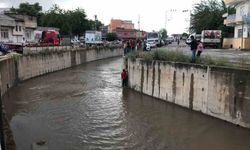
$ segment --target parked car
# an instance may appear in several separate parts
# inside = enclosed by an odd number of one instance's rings
[[[71,44],[76,45],[80,45],[80,41],[77,39],[71,39]]]
[[[167,38],[166,38],[165,42],[168,44],[172,44],[173,40],[173,39],[169,37]]]
[[[150,46],[150,48],[158,47],[157,46],[157,42],[154,40],[147,40],[147,44],[151,45]]]

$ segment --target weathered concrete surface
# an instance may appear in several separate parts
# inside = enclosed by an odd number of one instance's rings
[[[18,74],[17,73],[17,64],[14,59],[4,58],[6,59],[1,60],[0,63],[0,86],[1,94],[5,93],[8,89],[9,88],[13,86],[17,81]]]
[[[67,68],[87,62],[112,57],[121,56],[123,53],[122,49],[114,49],[84,50],[79,49],[77,50],[72,50],[43,53],[25,55],[18,57],[6,57],[0,60],[0,88],[2,96],[9,88],[15,85],[18,81],[22,81],[38,76],[48,73],[60,70]]]
[[[54,53],[29,55],[23,56],[18,59],[18,76],[19,80],[24,80],[51,72],[57,71],[87,62],[111,57],[120,56],[122,55],[122,49],[115,49],[113,50],[78,50],[59,52]]]
[[[240,70],[225,68],[204,66],[200,65],[186,64],[166,62],[157,61],[147,62],[138,59],[134,62],[128,60],[129,86],[133,89],[143,93],[193,110],[202,112],[202,113],[234,123],[244,127],[250,128],[250,92],[250,71],[248,70]]]

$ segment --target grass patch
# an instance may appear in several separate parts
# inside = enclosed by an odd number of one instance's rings
[[[140,58],[145,61],[149,61],[156,60],[173,62],[190,63],[191,61],[191,52],[190,55],[187,55],[180,51],[169,51],[162,49],[158,49],[148,52],[137,51],[135,52],[131,52],[125,57],[134,61],[137,59],[135,58]],[[203,55],[199,58],[197,58],[196,63],[197,64],[209,65],[220,66],[228,67],[239,68],[250,69],[250,63],[249,65],[250,59],[250,58],[246,57],[242,57],[237,60],[238,63],[233,63],[228,60],[228,59],[223,57],[215,59],[208,55]]]

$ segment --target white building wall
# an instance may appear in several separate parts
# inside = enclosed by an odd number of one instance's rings
[[[1,27],[0,25],[0,42],[13,42],[14,40],[13,34],[12,27]],[[9,38],[7,39],[2,37],[1,34],[1,29],[7,29],[8,30],[8,34]]]
[[[32,29],[27,29],[26,27],[25,31],[24,36],[25,34],[25,40],[28,42],[34,42],[35,40],[35,36],[34,31],[36,30]],[[28,35],[27,36],[27,34],[28,34]]]
[[[235,20],[238,21],[243,21],[242,16],[245,15],[250,16],[250,1],[247,1],[247,2],[240,4],[234,8],[236,8],[236,16]],[[239,35],[239,31],[237,30],[242,29],[242,25],[240,24],[235,26],[234,34],[234,38],[240,38],[243,36]],[[248,37],[248,29],[247,25],[244,25],[243,28],[243,35],[244,39],[246,37]]]
[[[249,15],[250,13],[249,14],[250,6],[250,2],[249,1],[244,3],[243,3],[237,6],[236,7],[236,20],[242,20],[242,16],[245,15]]]
[[[235,26],[234,34],[234,38],[241,38],[242,36],[239,36],[239,34],[238,30],[241,29],[242,29],[242,25],[239,25]],[[244,38],[248,37],[248,29],[246,25],[244,25],[243,28],[243,35]]]

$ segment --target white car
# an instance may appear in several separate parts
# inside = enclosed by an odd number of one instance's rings
[[[151,44],[147,43],[146,44],[146,50],[149,51],[151,50]]]
[[[155,40],[147,40],[147,44],[150,44],[150,48],[157,47],[157,44]]]
[[[71,39],[71,44],[76,45],[80,45],[80,41],[77,39]]]

